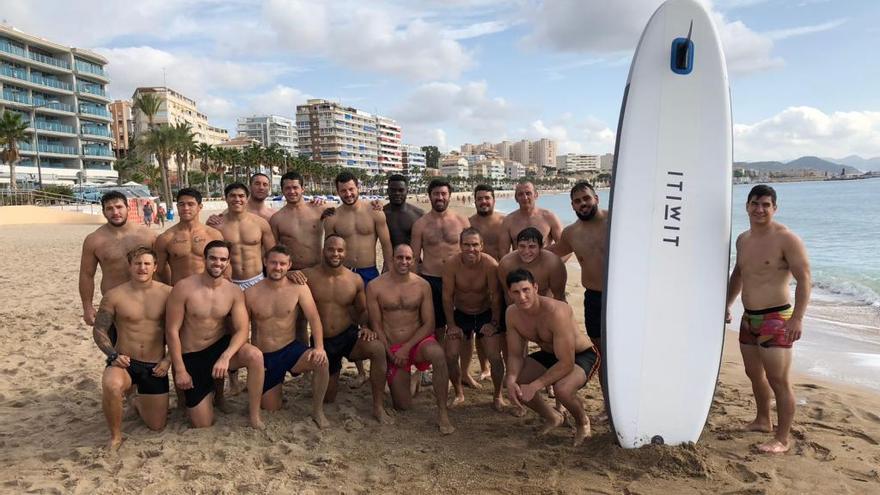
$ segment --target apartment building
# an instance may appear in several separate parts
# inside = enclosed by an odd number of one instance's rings
[[[467,159],[459,155],[450,155],[441,159],[440,164],[440,175],[447,177],[469,177],[469,172],[470,166]]]
[[[296,122],[298,131],[299,153],[328,166],[332,166],[361,169],[373,174],[402,171],[403,167],[401,146],[402,130],[396,121],[323,99],[311,99],[306,104],[297,106]]]
[[[264,146],[269,147],[276,144],[292,155],[296,155],[297,149],[298,134],[295,120],[275,115],[257,115],[237,119],[237,129],[238,135],[258,140]]]
[[[556,164],[560,172],[568,173],[599,172],[601,165],[601,158],[599,155],[587,154],[579,154],[570,153],[563,155],[556,156]]]
[[[511,146],[510,159],[516,162],[523,164],[531,163],[531,142],[527,140],[519,140]]]
[[[556,161],[557,151],[556,142],[547,138],[543,138],[531,143],[530,148],[530,159],[528,163],[537,165],[539,169],[544,168],[556,168]]]
[[[504,172],[506,177],[510,179],[516,180],[521,178],[526,175],[526,167],[520,162],[512,160],[502,160],[504,165]]]
[[[6,25],[0,25],[0,114],[7,111],[20,115],[23,121],[29,123],[26,141],[19,143],[22,159],[16,166],[16,180],[37,183],[41,176],[43,184],[68,184],[87,181],[100,183],[116,181],[118,175],[113,166],[115,158],[112,148],[111,117],[108,108],[107,86],[110,80],[105,68],[108,62],[104,57],[88,50],[68,47],[21,31]],[[0,183],[9,183],[9,168],[0,164]]]
[[[602,171],[606,171],[610,172],[613,167],[614,157],[614,153],[606,153],[601,156],[600,163],[600,168]]]
[[[426,153],[418,146],[407,144],[401,144],[402,158],[402,165],[403,173],[412,179],[421,175],[426,167]]]
[[[112,148],[117,159],[128,156],[130,145],[130,138],[134,136],[134,122],[132,116],[131,102],[127,100],[115,100],[109,106],[110,112],[112,120],[110,125],[113,138]]]
[[[198,111],[195,101],[170,88],[162,86],[160,87],[140,87],[136,89],[132,97],[132,102],[143,94],[153,94],[159,98],[160,102],[159,110],[153,117],[153,125],[176,125],[182,123],[190,124],[196,142],[214,145],[221,143],[229,139],[228,130],[209,125],[208,116]],[[136,135],[146,131],[149,126],[149,120],[146,115],[137,108],[133,108],[134,131]]]

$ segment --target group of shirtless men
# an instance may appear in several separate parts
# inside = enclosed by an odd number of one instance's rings
[[[507,409],[503,386],[518,415],[526,405],[544,418],[543,434],[565,423],[560,404],[570,413],[576,425],[575,446],[590,435],[590,423],[577,392],[598,370],[608,214],[590,183],[580,182],[571,189],[571,203],[578,220],[564,229],[554,213],[536,206],[538,194],[531,182],[519,183],[514,194],[520,208],[506,216],[494,211],[494,189],[483,184],[474,190],[475,214],[467,219],[448,209],[453,191],[449,184],[437,179],[428,184],[429,213],[407,202],[407,179],[397,174],[388,178],[388,204],[360,201],[357,178],[345,171],[334,179],[341,206],[306,201],[303,177],[291,171],[280,178],[286,205],[276,212],[264,203],[272,188],[267,175],[255,174],[248,187],[238,182],[225,187],[226,211],[201,224],[202,196],[196,189],[181,189],[176,197],[180,222],[158,236],[129,219],[128,202],[122,194],[110,191],[101,200],[106,223],[86,238],[83,245],[79,285],[84,317],[108,363],[102,377],[103,408],[110,430],[110,448],[120,446],[124,397],[137,389],[132,405],[149,429],[164,429],[169,407],[169,372],[193,427],[212,426],[214,405],[222,406],[223,379],[246,367],[249,422],[262,429],[261,409],[280,410],[285,376],[311,372],[313,421],[321,428],[328,426],[322,404],[335,401],[343,357],[358,364],[368,359],[374,418],[382,424],[393,421],[383,406],[386,382],[396,410],[409,409],[419,382],[410,372],[432,370],[440,433],[454,432],[447,410],[464,403],[463,384],[479,386],[467,371],[475,340],[485,374],[492,377],[494,410]],[[731,280],[731,292],[742,290],[746,307],[762,307],[765,299],[783,295],[766,289],[768,267],[740,258]],[[770,430],[768,383],[780,398],[771,368],[779,359],[762,360],[765,341],[756,340],[752,368],[768,371],[762,387],[755,385],[759,414],[752,427]],[[564,261],[573,253],[581,265],[586,332],[578,330],[571,307],[565,301],[566,273]],[[767,249],[778,249],[774,270],[785,264],[803,287],[802,268],[786,241],[749,240],[765,259]],[[100,308],[93,307],[94,279],[98,265],[102,270]],[[807,301],[799,290],[791,322],[801,320]],[[556,396],[557,409],[542,399],[545,388]],[[785,436],[775,440],[787,447],[787,425],[779,406]],[[762,216],[773,217],[775,192],[772,208],[762,204]],[[383,270],[377,268],[377,243],[382,251]],[[527,355],[529,341],[538,349]]]

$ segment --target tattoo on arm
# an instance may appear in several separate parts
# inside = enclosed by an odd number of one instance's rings
[[[113,315],[109,312],[103,309],[100,309],[96,316],[95,323],[93,329],[93,337],[100,350],[108,356],[113,355],[116,351],[109,336],[109,330],[113,322]]]

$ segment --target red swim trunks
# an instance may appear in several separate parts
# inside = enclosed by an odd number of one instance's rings
[[[420,371],[427,371],[430,367],[432,363],[425,361],[416,361],[416,357],[419,350],[426,342],[436,342],[434,335],[430,335],[420,341],[410,349],[407,362],[405,367],[397,367],[390,359],[388,362],[386,376],[387,381],[390,386],[398,371],[404,369],[408,374],[411,370],[413,365]],[[395,344],[390,347],[391,354],[393,354],[403,346],[402,342],[401,344]]]
[[[786,337],[785,322],[791,318],[794,309],[787,303],[786,305],[762,310],[745,310],[742,317],[739,335],[739,343],[749,345],[759,345],[766,348],[772,347],[791,348],[793,343]]]

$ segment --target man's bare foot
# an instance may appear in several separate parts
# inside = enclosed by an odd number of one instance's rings
[[[383,406],[373,410],[373,415],[379,424],[394,424],[395,422],[393,417],[387,413]]]
[[[515,417],[524,417],[526,414],[526,408],[522,406],[518,406],[520,407],[516,407],[511,410],[511,414]]]
[[[474,380],[474,378],[468,374],[463,374],[461,379],[462,385],[469,387],[470,388],[479,389],[483,388],[481,384]]]
[[[255,417],[257,418],[251,417],[250,419],[250,423],[252,428],[259,430],[263,430],[265,429],[265,425],[262,420],[260,416]]]
[[[358,374],[349,384],[350,389],[355,389],[359,388],[369,381],[369,378],[367,374]]]
[[[779,454],[786,453],[791,447],[790,443],[784,443],[776,439],[770,441],[760,445],[757,447],[759,452],[769,454]]]
[[[490,378],[491,378],[491,371],[488,369],[483,369],[479,375],[478,377],[478,381],[483,382],[481,381],[485,381]]]
[[[239,380],[238,371],[233,372],[229,372],[229,384],[228,395],[233,396],[237,395],[246,390],[246,382]]]
[[[591,430],[589,422],[584,425],[577,425],[576,428],[573,445],[576,447],[582,444],[585,439],[591,437]]]
[[[504,412],[505,408],[510,404],[502,397],[495,397],[493,400],[493,409],[498,412]]]
[[[439,422],[439,430],[442,435],[449,435],[455,431],[455,427],[451,423],[448,418],[441,418]]]
[[[542,436],[547,434],[554,429],[564,424],[565,420],[565,416],[554,410],[553,411],[553,419],[545,419],[544,427],[540,430],[538,434]]]
[[[323,429],[329,426],[330,424],[329,420],[325,416],[322,412],[312,413],[312,418],[315,423],[319,428],[319,429]]]
[[[123,441],[123,437],[119,436],[118,438],[111,437],[106,446],[106,448],[109,452],[113,452],[117,451],[120,447]]]
[[[448,406],[448,407],[453,408],[455,408],[463,404],[464,404],[465,400],[463,393],[462,394],[454,396],[450,402]]]
[[[759,420],[757,419],[752,422],[746,425],[741,429],[744,431],[752,431],[770,433],[773,431],[773,426],[771,422],[766,420]]]

